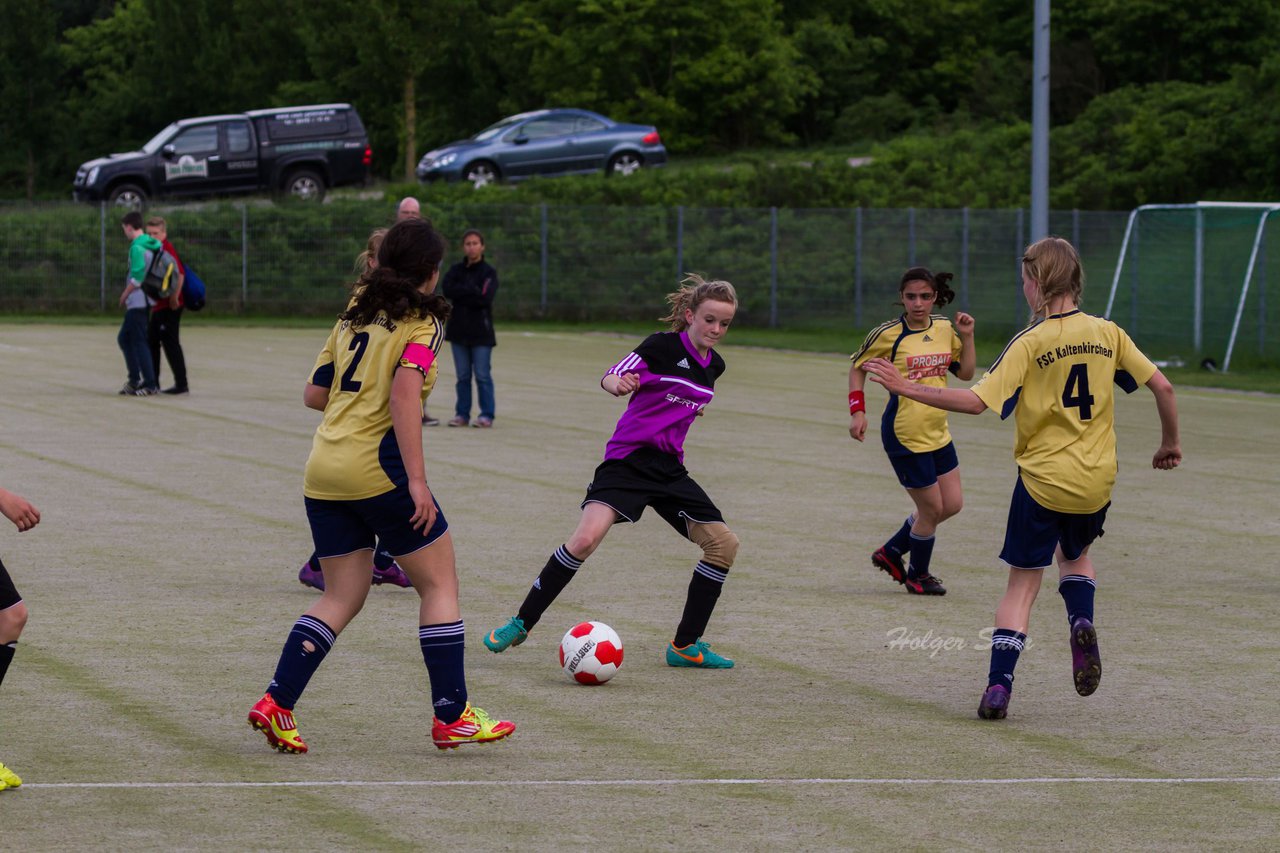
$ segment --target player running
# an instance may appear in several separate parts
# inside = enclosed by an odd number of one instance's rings
[[[683,615],[665,654],[668,666],[729,669],[735,662],[716,653],[702,638],[738,549],[739,539],[726,525],[720,511],[684,468],[683,444],[691,425],[713,399],[715,382],[725,370],[725,362],[713,348],[724,337],[736,312],[737,298],[733,285],[724,281],[707,281],[690,274],[677,292],[669,294],[671,331],[651,335],[603,376],[601,386],[616,397],[631,395],[583,501],[581,518],[572,536],[551,555],[515,616],[485,637],[484,644],[496,653],[523,642],[546,610],[596,549],[617,521],[638,522],[646,507],[651,507],[680,534],[702,548],[703,556],[694,568]]]
[[[363,606],[370,589],[375,538],[397,559],[421,597],[418,638],[429,676],[434,714],[431,738],[439,749],[505,738],[515,730],[514,723],[494,719],[468,702],[463,660],[464,626],[460,613],[454,549],[446,520],[426,482],[419,407],[437,378],[437,357],[449,304],[435,292],[445,242],[428,221],[408,218],[390,228],[378,251],[378,265],[359,278],[353,300],[331,332],[304,391],[304,404],[324,412],[305,471],[304,493],[308,519],[325,578],[325,589],[319,600],[297,620],[286,641],[266,694],[250,711],[247,719],[280,752],[306,753],[292,713],[296,702],[341,632]]]
[[[988,683],[977,712],[982,719],[1005,718],[1016,664],[1025,642],[1030,612],[1041,584],[1041,572],[1056,559],[1059,569],[1059,591],[1066,605],[1075,689],[1082,696],[1093,694],[1100,682],[1101,664],[1094,618],[1095,568],[1088,551],[1092,542],[1101,535],[1117,471],[1113,384],[1130,393],[1144,383],[1154,394],[1163,436],[1151,462],[1154,469],[1171,470],[1181,462],[1176,402],[1172,385],[1116,323],[1083,313],[1079,308],[1084,278],[1076,249],[1066,240],[1050,236],[1029,246],[1022,258],[1023,293],[1035,317],[1031,325],[1013,338],[985,375],[970,389],[946,389],[908,381],[888,360],[871,359],[864,369],[889,392],[950,411],[979,414],[988,407],[1015,418],[1017,433],[1014,455],[1020,472],[1013,491],[1001,559],[1010,567],[1007,588],[996,612]]]
[[[943,411],[891,394],[881,419],[881,439],[891,465],[916,507],[896,534],[872,554],[871,561],[914,595],[944,595],[947,589],[929,570],[937,526],[961,511],[963,500],[957,456]],[[852,355],[849,376],[850,436],[863,442],[867,426],[864,391],[866,361],[875,358],[888,359],[907,379],[945,389],[948,370],[963,380],[971,379],[975,372],[974,317],[958,311],[953,322],[931,310],[948,304],[956,297],[948,282],[954,277],[948,272],[933,273],[925,267],[912,267],[900,279],[899,294],[905,310],[898,319],[885,322],[871,331],[860,349]],[[910,568],[904,567],[904,554],[910,552]]]
[[[28,619],[28,611],[2,561],[0,561],[0,683],[2,683],[15,654],[17,642]],[[25,532],[36,526],[40,520],[40,513],[30,502],[20,496],[0,488],[0,514],[14,523],[19,532]],[[0,762],[0,791],[21,786],[23,780],[15,773]]]

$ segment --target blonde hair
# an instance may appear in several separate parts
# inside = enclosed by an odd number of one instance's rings
[[[357,275],[362,275],[370,270],[376,263],[377,253],[388,230],[387,228],[378,228],[370,233],[365,250],[357,256],[354,269]]]
[[[736,309],[738,302],[735,289],[730,282],[719,280],[708,281],[696,274],[688,273],[681,283],[681,287],[676,291],[667,295],[666,299],[671,307],[670,314],[659,319],[663,322],[670,322],[672,331],[680,332],[688,328],[688,323],[685,317],[686,311],[695,311],[704,302],[709,300],[723,302],[733,305]]]
[[[1027,247],[1021,260],[1024,273],[1036,282],[1039,290],[1039,304],[1033,307],[1033,313],[1040,315],[1048,304],[1057,297],[1066,295],[1079,305],[1084,284],[1084,274],[1077,251],[1071,243],[1062,238],[1050,236],[1037,241]]]
[[[167,227],[166,220],[159,216],[154,216],[148,219],[147,218],[145,225],[148,227],[155,227],[164,228],[167,232]]]

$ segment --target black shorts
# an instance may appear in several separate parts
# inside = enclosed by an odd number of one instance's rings
[[[22,599],[15,587],[13,582],[4,566],[2,561],[0,561],[0,610],[5,610],[21,602]]]
[[[720,511],[675,456],[652,448],[640,448],[623,459],[603,461],[597,469],[581,506],[595,502],[608,506],[629,523],[638,521],[646,507],[651,507],[679,533],[687,538],[686,520],[701,523],[725,523]]]

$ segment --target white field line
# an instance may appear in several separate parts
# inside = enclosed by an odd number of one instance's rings
[[[196,788],[249,788],[416,787],[423,788],[508,787],[534,788],[581,787],[744,786],[983,786],[1008,785],[1111,784],[1200,785],[1205,784],[1280,784],[1280,776],[1251,776],[1246,777],[1049,777],[1005,778],[870,778],[686,779],[514,780],[499,782],[476,780],[322,780],[316,781],[94,782],[24,783],[21,789],[173,789]]]

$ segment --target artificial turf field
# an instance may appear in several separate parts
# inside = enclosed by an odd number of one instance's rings
[[[100,326],[0,325],[0,484],[29,498],[44,513],[40,526],[20,536],[5,522],[0,552],[32,614],[0,696],[0,759],[25,778],[23,788],[0,793],[0,845],[16,851],[84,849],[407,849],[511,850],[1040,849],[1060,848],[1273,849],[1280,820],[1280,642],[1276,641],[1280,398],[1179,388],[1185,465],[1172,473],[1149,468],[1160,435],[1152,397],[1144,389],[1117,404],[1121,469],[1105,537],[1092,549],[1100,575],[1097,616],[1105,672],[1099,692],[1084,700],[1073,692],[1064,610],[1051,580],[1040,594],[1007,721],[975,718],[989,660],[984,641],[1006,574],[996,560],[1014,474],[1012,422],[952,414],[967,508],[941,528],[933,568],[950,590],[944,598],[911,598],[867,559],[910,509],[873,434],[863,446],[847,437],[845,358],[723,347],[729,369],[686,445],[688,465],[743,541],[706,639],[739,664],[731,671],[673,670],[662,662],[698,552],[653,515],[615,529],[523,646],[493,656],[479,640],[513,613],[546,557],[573,530],[581,497],[623,403],[602,392],[597,378],[639,340],[609,335],[505,334],[494,356],[499,415],[494,430],[424,428],[428,476],[456,537],[472,700],[520,726],[507,742],[440,753],[430,742],[430,693],[416,638],[416,595],[378,586],[312,682],[296,711],[309,755],[278,755],[244,718],[265,687],[291,623],[318,595],[295,580],[311,547],[299,487],[318,414],[301,406],[301,390],[324,331],[200,327],[195,321],[183,333],[194,393],[187,397],[124,398],[115,330]],[[604,688],[568,683],[554,660],[561,633],[586,618],[609,622],[626,644],[623,671]],[[431,412],[446,420],[453,410],[452,363],[446,354]],[[878,413],[885,395],[871,389],[868,406]]]

